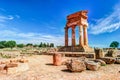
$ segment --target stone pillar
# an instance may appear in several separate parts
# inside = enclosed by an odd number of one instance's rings
[[[79,27],[79,45],[82,46],[83,46],[83,26],[81,24]]]
[[[88,39],[87,30],[87,26],[85,26],[83,27],[84,35],[84,45],[88,46]]]
[[[68,29],[69,28],[65,27],[65,46],[68,46]]]
[[[75,26],[72,26],[72,46],[76,46],[75,34]]]

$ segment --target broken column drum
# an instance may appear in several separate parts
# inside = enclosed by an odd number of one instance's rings
[[[56,53],[54,54],[53,55],[53,65],[57,66],[61,65],[62,61],[61,63],[62,59],[61,54]]]

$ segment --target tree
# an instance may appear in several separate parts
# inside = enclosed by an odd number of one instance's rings
[[[50,43],[50,47],[54,47],[54,43]]]
[[[40,47],[42,47],[43,43],[41,42],[39,46]]]
[[[49,43],[47,43],[46,47],[50,47]]]
[[[32,43],[28,43],[28,44],[25,45],[27,46],[33,46],[33,44]]]
[[[1,44],[0,43],[0,48],[5,48],[5,46]]]
[[[38,47],[38,45],[36,44],[34,44],[33,47]]]
[[[5,43],[6,47],[10,47],[11,49],[16,46],[16,42],[11,40],[12,41],[8,41]]]
[[[22,48],[24,47],[24,44],[17,44],[17,47]]]
[[[46,43],[43,43],[42,47],[46,47],[47,46]]]
[[[6,45],[6,41],[0,41],[0,48],[5,48],[6,47],[5,43]]]
[[[114,48],[118,48],[119,46],[119,42],[115,41],[113,41],[110,45],[110,47]]]
[[[43,43],[41,42],[39,46],[40,47],[54,47],[54,43]]]

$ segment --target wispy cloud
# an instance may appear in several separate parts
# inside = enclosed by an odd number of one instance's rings
[[[16,30],[16,28],[14,29],[13,27],[9,28],[6,26],[9,26],[5,23],[9,23],[8,22],[15,19],[16,18],[18,18],[19,20],[20,16],[18,15],[13,15],[15,16],[11,15],[0,15],[0,31],[1,29],[0,33],[1,37],[0,35],[0,40],[14,40],[18,42],[16,43],[34,43],[34,44],[42,42],[54,43],[56,45],[63,45],[64,44],[64,40],[63,42],[64,38],[63,35],[54,35],[42,33],[38,33],[28,32],[27,33],[25,32],[19,31],[21,30]],[[55,27],[48,25],[47,24],[47,29],[48,27],[52,29],[57,29]]]
[[[0,8],[0,11],[4,11],[5,13],[6,10],[2,8]]]
[[[0,15],[0,24],[2,22],[6,22],[8,20],[13,20],[15,18],[11,15],[7,16]]]
[[[15,18],[13,16],[9,15],[8,18],[9,20],[13,20]]]
[[[90,26],[89,29],[90,32],[88,33],[95,34],[99,34],[103,33],[116,31],[116,30],[120,28],[120,3],[118,4],[114,7],[114,8],[113,12],[107,16],[99,19],[94,21],[96,22],[93,24],[88,25]]]
[[[32,33],[27,33],[19,32],[8,30],[4,30],[0,32],[0,35],[2,35],[1,38],[1,40],[9,40],[10,39],[15,40],[19,43],[38,43],[42,42],[55,43],[55,45],[63,45],[64,43],[63,39],[64,41],[64,37],[62,35],[58,35],[58,36],[46,34],[38,33],[34,33],[30,32]]]
[[[5,14],[0,14],[0,30],[4,29],[2,30],[4,30],[8,28],[7,26],[9,26],[8,23],[13,23],[9,21],[15,21],[15,19],[19,19],[21,17],[18,15],[10,15],[6,13],[8,11],[4,10],[6,9],[0,8],[0,12],[1,11]],[[11,27],[10,31],[11,29],[15,30],[15,28]]]
[[[8,22],[14,19],[15,18],[11,15],[6,15],[8,16],[2,15],[0,15],[0,29],[1,31],[5,29],[6,27],[7,29],[6,25],[7,27],[7,22]]]
[[[19,19],[21,17],[19,15],[15,15],[15,17]]]

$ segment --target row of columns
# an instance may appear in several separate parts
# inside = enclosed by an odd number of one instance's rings
[[[79,28],[79,46],[84,46],[84,45],[88,46],[88,41],[87,30],[87,26],[84,26],[80,25]],[[75,27],[77,26],[71,26],[72,30],[72,46],[76,46],[75,32]],[[68,46],[68,29],[70,28],[66,27],[65,28],[65,46]]]

